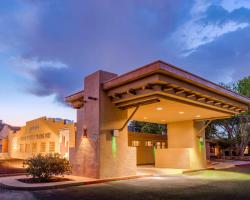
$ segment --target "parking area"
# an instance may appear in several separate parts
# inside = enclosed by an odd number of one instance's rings
[[[1,189],[0,194],[0,199],[3,200],[13,199],[18,200],[24,200],[44,199],[48,200],[53,199],[80,199],[78,200],[87,199],[89,200],[94,199],[100,199],[104,200],[117,199],[121,200],[124,199],[145,199],[143,200],[152,199],[193,199],[191,200],[200,199],[225,199],[229,200],[233,199],[237,199],[241,200],[250,198],[250,194],[249,190],[250,186],[250,167],[237,167],[223,170],[209,170],[182,175],[162,176],[149,177],[123,181],[117,181],[99,184],[90,185],[66,188],[62,189],[37,191],[32,192],[24,191],[13,191]]]

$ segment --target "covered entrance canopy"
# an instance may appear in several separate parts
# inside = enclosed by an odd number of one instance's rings
[[[250,102],[249,98],[242,96],[204,79],[183,70],[161,61],[156,62],[110,80],[103,84],[103,88],[116,106],[122,109],[126,109],[137,105],[146,104],[164,99],[162,105],[178,106],[183,106],[183,109],[188,109],[196,107],[197,111],[206,110],[215,111],[217,112],[208,114],[203,118],[228,116],[246,111],[248,108]],[[172,103],[176,101],[175,105]]]
[[[156,165],[160,167],[183,168],[203,168],[206,166],[205,161],[205,148],[203,144],[204,134],[205,120],[209,120],[221,118],[226,118],[236,114],[239,114],[247,110],[250,104],[250,99],[233,92],[193,74],[161,61],[157,61],[120,76],[107,72],[99,71],[85,78],[84,85],[84,90],[70,96],[66,97],[66,101],[73,107],[78,109],[78,134],[81,135],[83,129],[88,129],[89,135],[95,135],[96,142],[91,136],[88,140],[98,145],[94,149],[98,155],[98,173],[97,177],[102,177],[133,174],[133,170],[135,159],[131,159],[135,153],[130,147],[127,147],[127,132],[124,128],[127,122],[132,119],[140,121],[155,122],[155,123],[168,124],[168,149],[160,149],[156,151]],[[112,150],[112,139],[109,135],[113,129],[118,129],[120,133],[116,140],[118,146],[119,158],[106,155]],[[102,172],[112,165],[117,171],[113,173]],[[80,146],[75,149],[79,153]],[[96,124],[92,120],[97,120]],[[107,136],[102,139],[102,135]]]

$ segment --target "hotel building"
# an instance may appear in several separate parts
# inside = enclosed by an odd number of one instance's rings
[[[0,119],[0,159],[8,158],[9,156],[8,151],[9,153],[9,144],[8,146],[9,142],[8,137],[10,134],[13,134],[21,128],[19,127],[11,126],[11,125],[3,123],[2,119],[1,121]]]
[[[62,119],[54,118],[49,118],[43,117],[37,119],[26,122],[25,126],[21,127],[21,129],[14,133],[10,133],[8,136],[8,154],[10,158],[26,159],[34,155],[38,154],[59,153],[64,157],[69,158],[69,148],[75,147],[75,124],[71,121]]]

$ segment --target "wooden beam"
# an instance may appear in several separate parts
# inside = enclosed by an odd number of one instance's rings
[[[135,106],[137,107],[135,109],[129,117],[124,124],[119,130],[120,131],[121,131],[125,128],[128,123],[132,118],[139,108],[139,106]]]
[[[180,94],[185,92],[185,90],[177,90],[176,89],[175,94]]]
[[[202,133],[208,126],[212,121],[213,120],[207,120],[207,122],[197,133],[197,137],[202,137]]]
[[[187,84],[187,83],[177,79],[176,78],[162,75],[160,75],[160,79],[162,82],[166,82],[171,83],[171,84],[177,86],[175,87],[179,87],[183,88],[188,91],[194,91],[202,96],[212,97],[214,99],[219,100],[217,101],[227,102],[232,105],[235,105],[241,107],[245,109],[247,109],[247,105],[234,100],[225,96],[214,92],[209,90],[207,90],[201,87],[193,85],[194,84]]]
[[[185,97],[189,98],[196,97],[196,94],[192,93],[194,94],[190,94]]]
[[[237,107],[234,106],[229,107],[230,110],[233,110]]]
[[[196,100],[201,101],[207,99],[204,97],[200,97]]]
[[[138,106],[148,105],[149,104],[156,103],[160,102],[160,99],[156,97],[151,97],[151,100],[150,98],[138,101],[137,100],[121,103],[115,105],[118,107],[118,108],[123,110],[131,108]]]
[[[205,103],[214,103],[214,100],[209,100]]]
[[[222,105],[223,108],[228,108],[230,106],[227,104]]]
[[[164,91],[173,91],[174,88],[171,86],[164,88],[163,92]]]

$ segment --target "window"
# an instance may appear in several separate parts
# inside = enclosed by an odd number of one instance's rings
[[[50,142],[49,145],[49,152],[55,152],[55,142]]]
[[[50,133],[45,133],[45,138],[50,138]]]
[[[25,153],[30,152],[30,144],[25,144]]]
[[[159,149],[161,148],[161,142],[156,142],[156,148]]]
[[[153,142],[151,141],[146,141],[145,144],[145,146],[150,146],[148,147],[153,146]]]
[[[32,152],[36,152],[37,150],[37,143],[33,143],[32,146]]]
[[[166,148],[166,142],[162,142],[162,147],[163,149]]]
[[[40,152],[46,152],[46,142],[42,142],[40,146]]]
[[[135,147],[136,147],[140,146],[140,142],[135,140],[132,141],[132,146]]]
[[[24,151],[24,144],[20,144],[20,152],[23,153]]]

